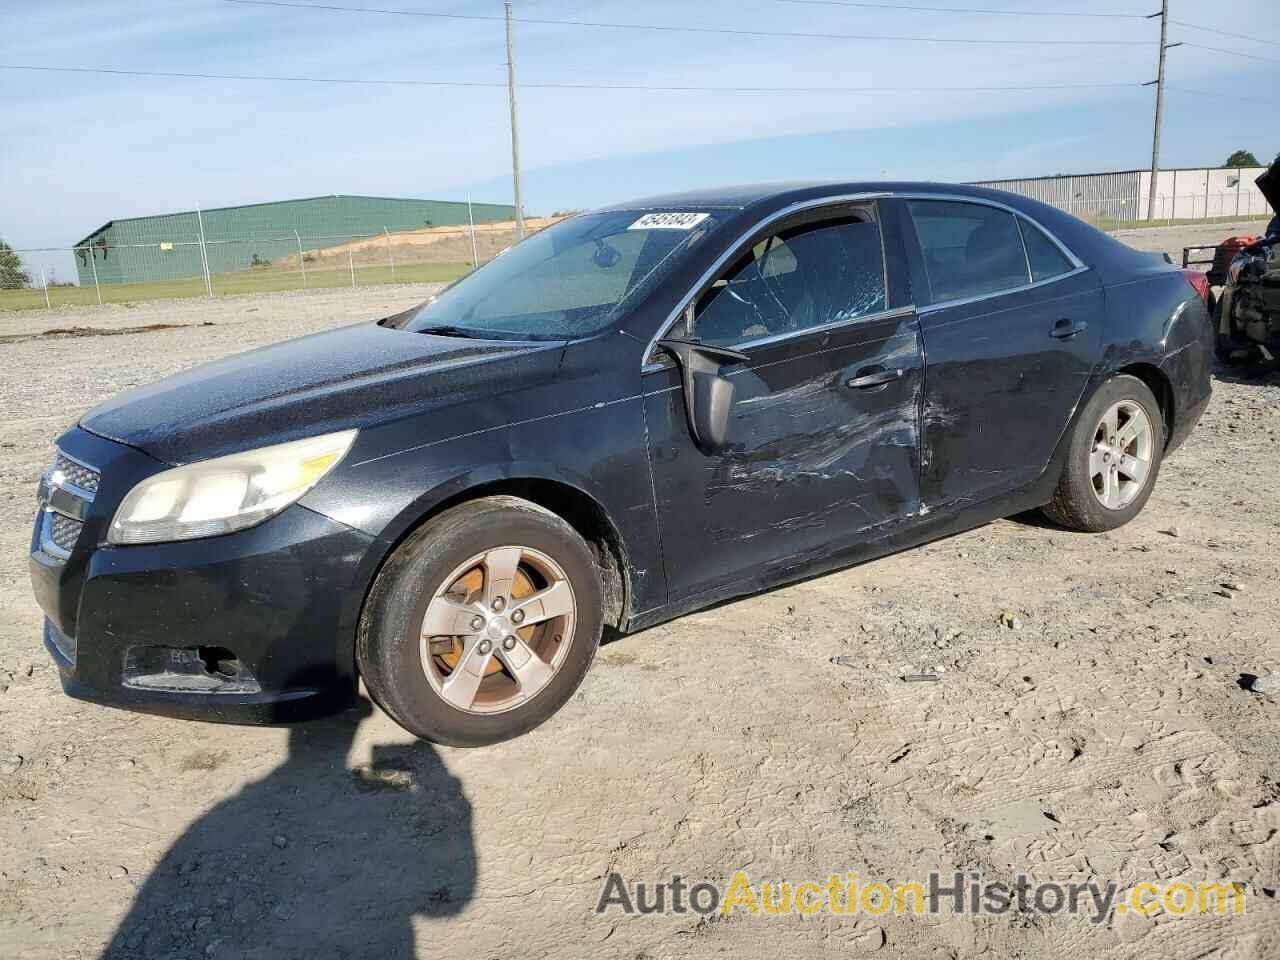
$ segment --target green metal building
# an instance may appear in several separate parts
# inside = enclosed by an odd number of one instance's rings
[[[210,274],[246,269],[256,262],[275,261],[297,254],[299,249],[316,250],[347,244],[354,238],[429,227],[460,226],[468,223],[468,204],[462,202],[337,195],[157,215],[111,220],[78,242],[75,250],[79,282],[83,285],[99,284],[130,283],[204,277],[203,255],[207,255]],[[470,207],[476,224],[514,220],[514,206],[478,202]]]

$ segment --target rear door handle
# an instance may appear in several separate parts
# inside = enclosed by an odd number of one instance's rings
[[[1055,323],[1050,332],[1051,336],[1057,339],[1068,339],[1084,331],[1087,327],[1087,323],[1083,321],[1076,321],[1069,319],[1061,319]]]
[[[906,372],[900,368],[892,368],[870,367],[861,369],[854,377],[847,381],[846,386],[855,389],[869,389],[887,384],[901,377]]]

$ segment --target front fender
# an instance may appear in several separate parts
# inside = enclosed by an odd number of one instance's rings
[[[628,577],[634,582],[633,602],[652,606],[665,602],[665,583],[649,472],[642,407],[638,396],[599,403],[553,416],[536,418],[367,459],[343,463],[301,501],[304,506],[374,537],[384,554],[438,507],[482,488],[513,481],[544,481],[591,503],[610,526],[625,557]]]
[[[540,461],[512,461],[484,464],[462,470],[429,488],[402,508],[375,536],[388,543],[394,544],[442,505],[464,497],[469,492],[493,485],[521,481],[543,481],[571,488],[581,496],[590,500],[608,517],[600,496],[589,479],[563,467]]]

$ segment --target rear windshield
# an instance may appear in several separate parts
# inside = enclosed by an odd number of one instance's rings
[[[536,339],[570,339],[597,333],[610,325],[640,298],[647,294],[691,248],[703,241],[722,221],[723,213],[680,211],[632,211],[592,213],[573,217],[527,238],[465,277],[396,325],[419,333],[444,328],[451,334]]]

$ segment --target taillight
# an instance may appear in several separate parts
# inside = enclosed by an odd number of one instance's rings
[[[1206,274],[1200,272],[1195,270],[1184,270],[1184,275],[1190,284],[1196,291],[1207,307],[1210,299],[1210,285]]]

